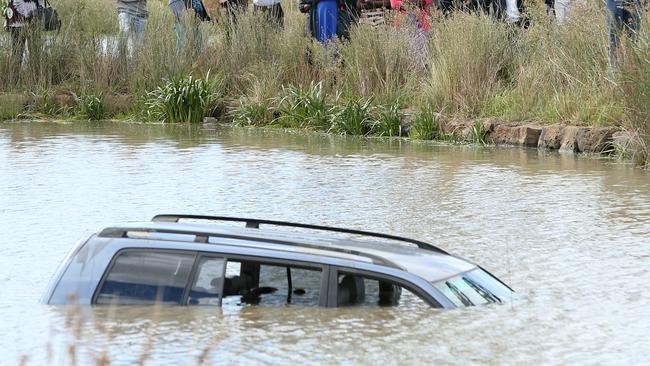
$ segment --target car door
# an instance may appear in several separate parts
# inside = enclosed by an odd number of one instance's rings
[[[443,307],[428,292],[405,279],[379,272],[337,266],[330,269],[327,307],[356,306],[431,307]]]
[[[237,307],[254,305],[267,307],[282,306],[326,306],[329,293],[329,266],[321,264],[271,258],[211,253],[199,253],[195,263],[186,293],[186,305],[210,305],[228,307]]]

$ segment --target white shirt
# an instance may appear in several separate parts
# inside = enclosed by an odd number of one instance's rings
[[[262,7],[272,6],[281,2],[281,0],[253,0],[253,4],[256,6],[264,6]]]

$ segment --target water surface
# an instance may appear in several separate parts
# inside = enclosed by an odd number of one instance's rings
[[[531,149],[483,148],[387,140],[373,140],[207,126],[201,127],[98,123],[0,123],[0,304],[3,310],[0,325],[1,364],[15,365],[26,354],[28,364],[66,364],[68,345],[73,344],[80,364],[86,364],[105,352],[114,364],[132,364],[144,356],[149,364],[321,363],[326,364],[537,364],[542,363],[649,364],[650,355],[650,175],[611,161],[560,155]],[[160,212],[249,216],[341,226],[400,234],[423,239],[480,263],[527,297],[511,304],[441,312],[429,309],[385,309],[254,308],[229,309],[163,308],[81,308],[70,317],[71,308],[46,306],[37,302],[56,266],[80,236],[116,222],[145,220]]]

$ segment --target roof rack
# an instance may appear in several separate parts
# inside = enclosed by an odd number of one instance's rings
[[[260,225],[268,225],[308,229],[342,233],[392,240],[414,244],[421,249],[438,252],[444,254],[448,254],[446,251],[431,244],[419,240],[392,235],[352,229],[341,228],[307,224],[280,221],[257,219],[228,217],[220,216],[196,215],[189,215],[161,214],[153,217],[151,221],[158,222],[177,222],[182,219],[216,221],[239,222],[245,223],[246,227],[251,228],[259,229]]]
[[[254,240],[259,238],[252,237],[244,235],[230,234],[215,234],[193,231],[195,230],[179,229],[156,228],[135,226],[133,227],[107,227],[97,234],[101,237],[127,238],[130,231],[131,232],[162,233],[163,234],[174,234],[194,236],[193,243],[209,243],[210,237],[214,237],[241,240]],[[343,248],[325,248],[315,245],[308,244],[285,240],[271,239],[268,238],[263,241],[267,243],[287,245],[315,249],[320,249],[364,257],[369,259],[376,263],[396,268],[403,268],[395,263],[380,256],[376,255]]]

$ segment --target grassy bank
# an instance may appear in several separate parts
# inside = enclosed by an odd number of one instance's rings
[[[196,113],[228,118],[245,125],[313,128],[337,133],[399,135],[399,111],[407,109],[417,114],[414,119],[433,129],[437,123],[426,118],[433,110],[448,118],[470,118],[495,117],[509,121],[529,121],[583,125],[615,125],[639,132],[639,137],[648,135],[648,90],[650,63],[648,56],[648,15],[636,46],[626,43],[622,47],[623,60],[620,72],[608,70],[605,12],[599,4],[590,4],[561,28],[548,22],[542,4],[529,4],[531,27],[524,31],[482,16],[459,14],[443,19],[434,15],[424,67],[415,62],[412,35],[409,29],[361,26],[353,30],[352,41],[338,46],[338,56],[305,37],[304,16],[287,2],[285,28],[278,32],[251,12],[240,16],[236,25],[231,26],[213,11],[214,23],[200,24],[203,36],[201,51],[194,50],[193,32],[186,32],[187,46],[178,52],[166,2],[149,1],[150,16],[144,43],[131,54],[118,44],[114,2],[110,0],[60,0],[55,2],[63,20],[63,28],[59,34],[42,35],[46,42],[32,42],[30,55],[21,72],[0,73],[0,90],[29,96],[28,112],[97,119],[112,117],[173,121],[196,118]],[[0,118],[11,118],[24,113],[24,102],[12,95],[0,110]],[[0,70],[16,70],[8,46],[8,35],[0,37]],[[102,105],[115,95],[131,96],[121,108]],[[52,98],[61,93],[72,95],[68,103],[58,103]],[[180,110],[172,105],[173,100],[187,100]],[[436,131],[425,130],[420,136],[435,137]],[[188,95],[173,94],[187,92],[183,85],[194,90]]]

